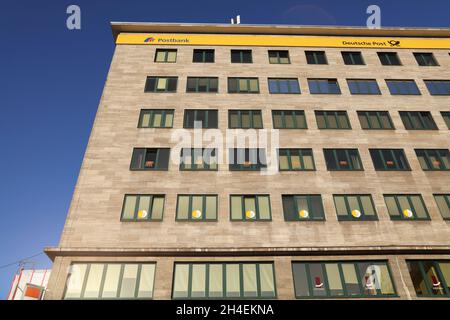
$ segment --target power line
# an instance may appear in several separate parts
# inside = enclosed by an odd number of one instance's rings
[[[0,270],[1,269],[11,266],[19,264],[26,261],[27,260],[38,256],[43,254],[43,252],[41,252],[36,254],[35,254],[31,256],[27,257],[24,258],[11,263],[10,263],[0,266]]]

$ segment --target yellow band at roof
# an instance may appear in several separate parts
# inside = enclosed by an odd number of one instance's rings
[[[329,47],[352,48],[371,48],[394,49],[398,48],[411,49],[450,49],[450,38],[395,38],[347,37],[330,37],[324,36],[318,37],[304,36],[252,35],[197,34],[162,34],[120,33],[117,38],[116,44],[168,45],[184,45],[207,46],[247,46],[288,47]]]

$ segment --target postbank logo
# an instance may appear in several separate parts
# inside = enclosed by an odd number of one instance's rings
[[[190,41],[188,37],[183,37],[167,36],[164,35],[160,36],[150,36],[145,38],[144,43],[151,44],[188,44]]]

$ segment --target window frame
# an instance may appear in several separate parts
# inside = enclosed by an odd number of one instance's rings
[[[219,93],[219,78],[217,77],[202,76],[200,77],[192,76],[188,76],[186,82],[186,93]],[[200,80],[207,80],[206,90],[204,91],[200,91],[199,88],[199,84]],[[193,80],[194,79],[196,83],[195,87],[195,91],[193,91],[189,90],[189,80]],[[212,90],[211,89],[211,82],[213,81],[216,80],[217,84],[216,91]]]
[[[288,222],[307,221],[326,221],[325,213],[322,196],[319,194],[282,194],[282,204],[284,221]],[[284,205],[284,199],[287,197],[291,197],[293,198],[295,213],[296,211],[295,219],[291,220],[286,220],[286,209]],[[308,208],[308,212],[309,214],[307,218],[301,218],[298,214],[299,210],[297,201],[298,197],[306,197],[307,204]],[[312,209],[312,197],[317,197],[320,201],[322,213],[322,216],[318,216]]]
[[[327,53],[323,50],[305,50],[305,54],[306,60],[308,65],[327,65],[329,64],[328,61],[326,54]],[[322,62],[319,60],[323,59],[323,61]]]
[[[421,194],[383,194],[383,196],[388,213],[392,221],[430,221],[431,219],[426,205]],[[411,196],[418,196],[420,199],[423,206],[425,210],[426,218],[421,218],[417,217],[416,209],[411,200]],[[409,218],[405,217],[398,199],[400,197],[406,197],[407,200],[410,207],[411,212],[413,213],[413,217]],[[400,214],[399,216],[392,216],[389,211],[389,207],[386,201],[386,197],[393,197],[396,203],[397,209]]]
[[[269,65],[270,64],[291,64],[290,56],[289,51],[290,50],[268,50]],[[285,62],[281,62],[280,53],[283,52],[287,53],[287,56],[288,62],[284,63]],[[275,53],[276,55],[277,56],[273,58],[276,58],[277,62],[271,62],[270,58],[271,59],[270,55]]]
[[[306,117],[304,110],[272,110],[272,124],[274,129],[290,129],[288,130],[297,129],[308,129],[308,127]],[[282,113],[280,114],[282,125],[281,127],[277,127],[275,123],[274,113],[278,112]],[[293,118],[293,122],[294,126],[292,128],[288,128],[286,125],[286,117],[288,116],[292,116]],[[297,119],[298,116],[303,116],[305,125],[304,127],[299,126]],[[290,113],[291,114],[286,114],[286,113]]]
[[[227,92],[230,94],[259,94],[260,92],[259,78],[257,77],[228,77],[227,80],[227,87],[228,85]],[[241,80],[246,80],[248,89],[247,91],[242,91],[239,84]],[[256,80],[257,87],[257,91],[251,91],[250,88],[250,81],[252,80]],[[236,92],[230,91],[230,81],[236,81]]]
[[[361,51],[341,51],[341,54],[345,65],[366,65]],[[354,55],[358,55],[361,59],[361,63],[355,63],[355,60]],[[353,63],[346,63],[345,55],[349,55],[348,56],[352,62]]]
[[[447,205],[449,211],[450,209],[450,194],[439,193],[437,194],[433,194],[434,199],[436,203],[437,208],[438,206],[438,211],[439,211],[441,215],[444,220],[450,220],[450,212],[449,215],[446,217],[445,217],[441,209],[441,208],[438,203],[436,197],[444,197],[444,199]]]
[[[266,80],[268,81],[268,85],[269,93],[272,94],[301,94],[300,84],[299,83],[298,78],[272,78],[270,77]],[[285,80],[288,88],[288,92],[281,92],[281,82]],[[275,83],[277,88],[277,91],[271,91],[271,82]],[[295,85],[293,89],[292,85],[292,82],[296,80],[296,88]],[[298,92],[294,91],[298,88]]]
[[[258,109],[229,109],[228,112],[228,128],[231,129],[263,129],[264,126],[263,121],[262,110]],[[246,128],[242,127],[242,112],[249,112],[250,125],[249,128]],[[230,113],[234,113],[232,112],[237,112],[238,120],[238,127],[232,127],[231,124],[231,120]],[[261,119],[261,127],[255,127],[254,124],[254,120],[253,118],[255,113],[260,115]]]
[[[175,216],[175,221],[184,222],[217,222],[219,213],[219,203],[218,205],[219,199],[218,194],[177,194],[177,198]],[[192,218],[192,205],[193,197],[202,197],[202,212],[204,212],[201,218]],[[206,209],[206,197],[215,197],[216,201],[216,214],[215,219],[207,218]],[[188,211],[188,215],[187,219],[183,219],[178,216],[179,200],[180,197],[188,197],[189,199]]]
[[[254,150],[256,150],[257,163],[253,163],[248,166],[247,167],[245,164],[235,163],[232,164],[229,160],[229,171],[260,171],[268,167],[266,162],[265,164],[260,162],[261,158],[260,157],[260,150],[263,150],[265,159],[267,159],[266,150],[265,148],[230,148],[229,150],[228,148],[229,155],[230,157],[232,152],[233,154],[233,159],[235,162],[237,161],[237,157],[239,150],[245,150],[240,152],[244,152],[244,158],[248,149],[249,159],[250,157],[250,153]]]
[[[403,124],[406,130],[438,130],[438,128],[435,122],[431,113],[432,112],[426,111],[399,111],[399,114]],[[422,126],[421,128],[414,127],[411,115],[417,115]],[[426,120],[425,122],[423,113],[426,113],[429,117],[428,121],[432,122],[432,126],[427,128],[426,124]],[[407,118],[409,123],[405,122],[405,118]]]
[[[450,131],[450,111],[442,111],[440,112],[442,117],[448,128]]]
[[[258,300],[277,299],[278,296],[277,291],[275,265],[273,261],[247,261],[232,261],[216,262],[204,261],[206,262],[198,261],[193,262],[191,261],[175,261],[173,265],[171,295],[171,299],[175,300],[251,300],[253,299]],[[205,297],[192,297],[192,273],[193,265],[205,265]],[[184,265],[188,265],[188,284],[187,297],[174,297],[174,291],[176,278],[176,264]],[[227,265],[239,265],[239,297],[227,297],[226,285],[227,281],[226,268]],[[273,297],[262,297],[261,295],[260,266],[265,264],[270,264],[272,268],[274,295]],[[256,280],[257,296],[247,297],[244,296],[243,265],[255,265],[256,275]],[[210,297],[209,287],[210,269],[211,265],[222,265],[222,297]]]
[[[359,151],[357,148],[325,148],[323,149],[325,161],[327,168],[328,171],[364,171],[364,169],[362,161],[360,156]],[[337,156],[337,151],[340,150],[344,150],[350,168],[348,169],[342,169]],[[325,150],[329,150],[333,151],[333,158],[334,158],[337,169],[330,169],[327,163],[326,159],[326,155]],[[360,164],[361,169],[354,169],[353,163],[349,160],[351,160],[349,153],[352,150],[356,150],[358,158],[359,166]]]
[[[158,222],[163,221],[166,201],[165,194],[128,194],[128,193],[124,195],[124,196],[121,213],[120,217],[120,221],[123,222]],[[151,203],[149,207],[152,209],[148,213],[148,218],[144,219],[138,219],[137,215],[138,215],[140,199],[143,196],[150,196],[151,198]],[[129,219],[123,218],[125,209],[125,204],[128,196],[134,196],[136,197],[136,201],[133,218]],[[162,198],[163,200],[163,204],[161,218],[157,219],[152,218],[153,208],[154,202],[154,198]]]
[[[389,111],[357,111],[358,118],[361,126],[361,129],[366,130],[394,130],[396,129],[392,121]],[[375,115],[380,126],[379,128],[374,128],[370,116],[371,113],[375,113]],[[390,128],[383,127],[383,123],[381,120],[381,115],[383,114],[388,117],[387,118],[390,125]],[[367,129],[363,127],[363,123],[361,121],[361,117],[365,117],[368,125]]]
[[[403,65],[401,60],[397,52],[388,52],[384,51],[382,52],[377,52],[378,58],[379,56],[380,64],[383,66],[401,66]],[[383,60],[382,56],[384,56],[385,60],[389,63],[384,63]],[[396,60],[393,64],[392,58]]]
[[[338,221],[378,221],[378,214],[371,194],[333,194],[333,201],[335,209],[336,215]],[[348,198],[351,197],[357,197],[358,205],[361,209],[364,208],[362,202],[361,197],[369,197],[374,213],[374,216],[366,215],[364,211],[360,211],[361,216],[357,218],[352,215],[352,210]],[[338,214],[338,208],[336,204],[336,197],[343,197],[347,213],[345,217]]]
[[[83,264],[87,265],[85,273],[79,298],[65,298],[68,290],[68,282],[70,275],[69,273],[66,278],[63,297],[62,300],[131,300],[153,300],[154,298],[157,262],[126,262],[104,261],[95,262],[91,261],[84,262],[83,260],[78,262],[74,262],[70,264],[71,269],[75,265],[79,264]],[[85,298],[84,296],[91,266],[96,264],[100,264],[103,265],[103,273],[101,279],[100,285],[97,298],[90,298],[92,297]],[[124,270],[126,265],[138,265],[135,286],[134,298],[124,297],[119,297],[121,288],[122,287],[123,277]],[[117,286],[116,297],[108,297],[102,298],[101,296],[103,292],[104,286],[107,270],[107,265],[120,265],[121,267]],[[143,265],[154,265],[153,278],[152,297],[136,297],[139,292],[140,281],[142,270]]]
[[[186,109],[184,110],[183,119],[183,128],[186,129],[195,129],[195,124],[197,116],[199,111],[201,112],[205,112],[205,121],[202,121],[202,125],[201,128],[204,129],[218,129],[218,113],[219,113],[217,109]],[[217,126],[209,126],[209,114],[210,112],[215,113],[217,117]],[[194,126],[192,126],[188,125],[188,120],[186,117],[187,112],[194,112],[193,116],[194,120]]]
[[[411,171],[411,168],[407,159],[404,149],[397,148],[391,149],[393,148],[369,148],[369,153],[371,157],[375,171]],[[390,154],[392,158],[394,163],[394,167],[391,168],[387,166],[385,158],[383,152],[385,151],[390,152]],[[400,168],[399,165],[399,160],[395,152],[401,152],[404,158],[405,162],[405,168]],[[383,166],[383,168],[379,168],[375,163],[373,152],[375,153],[376,152],[380,158],[382,162]]]
[[[253,57],[252,50],[250,49],[231,49],[230,52],[230,62],[233,63],[242,63],[249,64],[253,63]],[[233,61],[233,52],[239,52],[239,61]],[[244,54],[246,53],[250,53],[250,60],[249,62],[245,62],[244,59]]]
[[[450,94],[450,80],[433,80],[423,79],[424,82],[430,95],[435,96],[449,96]],[[441,89],[446,90],[444,94]],[[444,87],[439,87],[436,85],[441,85]],[[446,86],[443,85],[446,84]]]
[[[299,171],[316,171],[315,161],[314,157],[313,150],[312,148],[278,148],[277,151],[277,155],[278,169],[280,172]],[[284,151],[287,153],[286,155],[288,159],[288,169],[281,169],[280,164],[280,151]],[[299,156],[301,169],[293,169],[291,156],[292,158],[292,151],[297,151],[298,153],[299,154],[293,156]],[[311,154],[312,161],[313,167],[312,169],[306,169],[305,167],[304,160],[305,152],[310,152]]]
[[[346,79],[350,94],[355,95],[381,95],[381,92],[378,83],[376,79],[368,79],[352,78],[348,78]],[[373,93],[374,92],[368,92],[372,90],[371,89],[370,85],[367,85],[370,83],[375,84],[376,88],[377,91]],[[358,90],[358,92],[352,90],[351,82],[352,84],[353,82]],[[367,86],[366,87],[362,89],[361,86],[362,82],[363,83]],[[366,93],[363,89],[367,89]]]
[[[170,162],[170,153],[171,149],[166,147],[157,147],[153,148],[141,147],[134,147],[133,150],[129,169],[131,170],[129,171],[168,171],[169,166]],[[133,168],[132,166],[134,153],[140,149],[144,149],[145,151],[145,157],[146,157],[149,150],[152,149],[156,149],[155,164],[153,168],[146,168],[144,164],[144,168]],[[168,150],[168,159],[167,168],[163,167],[162,168],[158,166],[159,153],[161,149],[165,149]]]
[[[390,265],[389,260],[314,260],[310,261],[308,260],[291,260],[291,270],[294,289],[294,294],[296,299],[306,299],[310,300],[315,299],[320,299],[361,298],[370,298],[379,299],[394,298],[398,297],[398,293],[394,279],[392,276],[392,271]],[[386,267],[394,293],[392,294],[387,294],[367,295],[366,294],[354,295],[348,294],[345,282],[344,271],[343,273],[342,265],[347,264],[352,264],[358,281],[358,287],[360,292],[363,293],[364,289],[359,271],[358,266],[367,263],[383,263]],[[305,267],[305,273],[308,286],[308,292],[312,293],[311,273],[309,268],[310,264],[320,264],[322,272],[326,295],[322,296],[316,296],[312,295],[306,296],[298,296],[297,292],[294,269],[294,264],[303,264]],[[328,264],[338,264],[339,277],[342,287],[343,295],[333,295],[329,294],[329,280],[325,265]]]
[[[315,110],[314,112],[316,119],[317,126],[319,130],[352,130],[352,128],[348,115],[347,111],[339,110]],[[339,119],[339,115],[341,115],[344,114],[348,125],[348,128],[341,127],[341,125]],[[329,127],[329,121],[328,117],[332,117],[336,120],[337,127],[333,128],[334,127]],[[320,125],[318,119],[318,115],[324,117],[325,127],[320,127]]]
[[[439,66],[439,64],[436,59],[433,53],[431,52],[413,52],[413,56],[414,56],[419,66],[424,66],[428,67],[433,66]],[[429,64],[424,57],[428,57],[431,58],[432,64]],[[421,62],[420,60],[421,58]]]
[[[339,82],[337,78],[307,78],[308,86],[310,95],[311,94],[324,94],[341,95],[342,93],[341,89],[340,88]],[[326,90],[328,91],[323,93],[320,89],[319,83],[326,81],[327,83],[327,88],[329,89],[330,87],[330,82],[335,82],[338,92],[331,92],[331,90]],[[318,92],[312,92],[311,87],[311,83],[315,83],[316,87],[317,85]]]
[[[195,63],[215,63],[215,49],[193,49],[193,57],[192,62]],[[197,51],[201,51],[202,57],[202,61],[195,61],[195,52]],[[208,52],[212,53],[212,61],[206,61],[206,53]]]
[[[434,260],[430,259],[419,260],[415,259],[406,259],[406,261],[411,282],[413,282],[410,271],[410,262],[418,263],[419,270],[421,274],[424,283],[427,290],[427,294],[417,294],[416,290],[414,290],[417,297],[436,298],[441,298],[450,297],[450,292],[449,288],[450,284],[447,284],[446,280],[444,276],[440,267],[440,263],[449,263],[449,260],[441,259]],[[429,278],[426,273],[423,264],[426,263],[432,263],[434,268],[437,272],[444,289],[443,291],[446,292],[444,295],[433,295],[431,290],[432,286],[430,283]]]
[[[177,49],[166,49],[160,48],[155,50],[155,55],[154,62],[157,63],[176,63],[178,54]],[[157,61],[157,57],[159,52],[164,52],[164,61]],[[175,52],[175,61],[168,61],[168,57],[170,52]]]
[[[178,88],[178,76],[147,76],[144,88],[144,93],[176,93]],[[157,87],[158,87],[157,82],[161,79],[166,79],[166,85],[164,90],[158,90]],[[155,83],[155,88],[152,90],[147,90],[147,87],[149,80],[154,79]],[[175,88],[173,91],[169,90],[169,82],[172,80],[176,81],[175,82]]]
[[[419,159],[419,152],[423,152],[423,154],[424,160],[427,165],[427,168],[423,168],[421,162],[419,161],[420,166],[423,171],[450,171],[450,167],[446,168],[445,167],[445,161],[441,160],[445,157],[443,156],[442,156],[441,152],[445,152],[447,153],[446,157],[449,159],[448,161],[450,164],[450,153],[449,149],[414,149],[415,152],[418,159]],[[440,164],[440,168],[438,169],[433,168],[431,164],[431,160],[432,156],[434,156],[439,159]],[[429,153],[431,152],[435,152],[435,155],[430,155]]]
[[[163,129],[168,129],[173,128],[174,115],[175,111],[174,109],[141,109],[138,121],[138,125],[137,128],[148,129],[146,128]],[[154,126],[154,117],[156,112],[161,112],[161,126],[158,127]],[[143,126],[142,124],[144,115],[147,115],[145,114],[149,114],[150,119],[149,120],[150,126]],[[166,126],[166,118],[168,114],[172,114],[172,122],[171,126]]]
[[[233,222],[272,222],[272,215],[270,195],[268,194],[230,194],[229,198],[230,210],[230,221]],[[232,197],[241,197],[241,207],[242,217],[238,219],[237,218],[233,218],[231,201]],[[255,219],[246,218],[245,213],[246,213],[245,206],[245,198],[254,198],[255,202]],[[268,201],[269,217],[268,219],[260,219],[259,197],[267,197]]]
[[[194,163],[193,158],[194,160],[193,154],[193,152],[194,154],[196,149],[201,149],[202,151],[202,158],[204,161],[204,154],[206,150],[214,150],[214,156],[217,161],[218,155],[218,150],[217,148],[193,148],[187,147],[185,148],[181,148],[180,153],[180,160],[179,171],[218,171],[218,163],[216,160],[216,167],[212,169],[211,170],[210,164],[208,164],[204,162],[202,162],[203,166],[203,168],[199,168],[197,167],[198,165]],[[190,154],[192,162],[191,164],[191,168],[186,168],[186,167],[183,161],[184,150],[190,150]]]
[[[402,95],[415,96],[419,96],[423,94],[421,92],[417,85],[416,81],[413,79],[385,79],[386,84],[391,95]],[[402,92],[403,88],[399,86],[399,83],[404,85],[407,84],[405,83],[414,84],[416,92],[411,93],[410,88],[408,88],[408,92]],[[390,84],[395,84],[394,86],[396,87],[392,88]],[[397,90],[396,91],[395,93],[392,89],[393,89]]]

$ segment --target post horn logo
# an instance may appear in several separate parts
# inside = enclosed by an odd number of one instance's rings
[[[389,40],[388,43],[389,43],[391,47],[399,47],[400,45],[400,41],[396,40]]]
[[[155,38],[151,37],[149,37],[145,39],[144,42],[146,43],[155,41]]]

